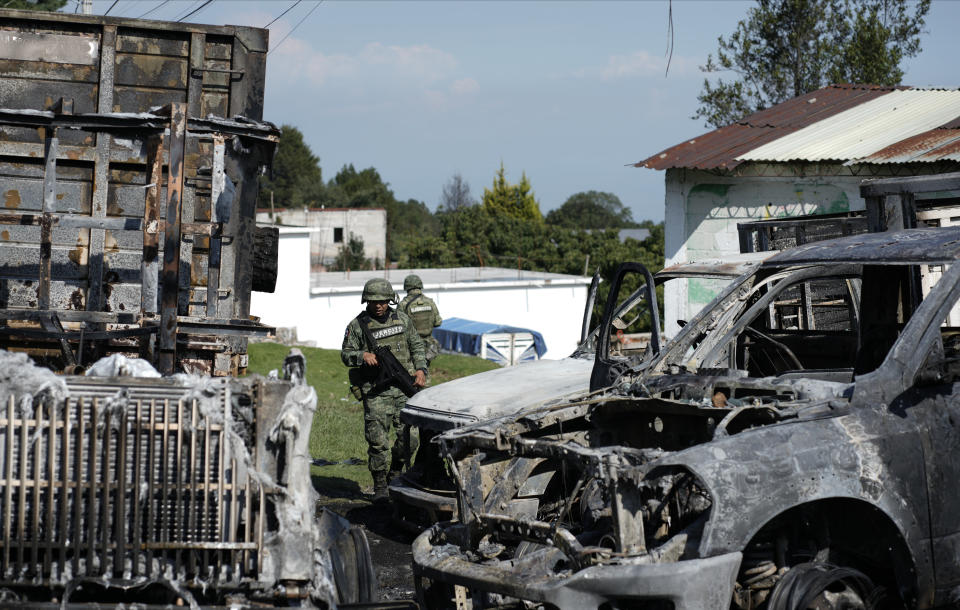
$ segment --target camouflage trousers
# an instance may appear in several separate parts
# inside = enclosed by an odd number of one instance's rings
[[[368,466],[371,473],[386,472],[391,468],[391,461],[396,464],[403,463],[407,457],[406,440],[408,428],[410,444],[409,453],[411,461],[419,445],[417,429],[400,422],[400,411],[405,405],[407,398],[398,388],[391,387],[377,394],[367,394],[363,396],[365,438],[368,445]],[[396,434],[396,439],[391,449],[390,442],[390,430],[392,426]]]
[[[428,366],[433,359],[440,353],[440,344],[431,334],[426,337],[420,337],[423,341],[425,349],[425,356]]]

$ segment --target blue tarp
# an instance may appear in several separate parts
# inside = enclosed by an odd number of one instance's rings
[[[531,333],[534,339],[534,347],[538,358],[543,356],[547,349],[542,335],[538,332],[528,329],[464,319],[455,317],[445,319],[440,326],[433,330],[433,335],[445,350],[476,355],[481,354],[481,336],[490,333]]]

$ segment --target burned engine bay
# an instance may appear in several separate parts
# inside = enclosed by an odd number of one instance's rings
[[[673,457],[678,452],[762,426],[832,414],[847,407],[849,384],[805,383],[801,381],[688,375],[656,378],[645,385],[647,396],[601,394],[545,407],[525,414],[448,432],[437,441],[460,491],[460,524],[434,528],[430,552],[436,558],[449,552],[501,581],[500,592],[486,595],[479,607],[504,603],[510,598],[531,599],[530,587],[552,588],[555,578],[569,579],[589,568],[662,564],[701,557],[700,546],[714,496],[695,471]],[[590,601],[564,596],[570,607]],[[710,590],[692,586],[689,593],[695,596]],[[728,568],[727,579],[735,575],[736,566]]]

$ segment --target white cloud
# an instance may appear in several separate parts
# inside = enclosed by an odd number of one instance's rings
[[[329,54],[315,50],[309,42],[291,36],[276,52],[280,69],[290,78],[297,79],[305,77],[319,86],[335,79],[369,80],[398,78],[423,85],[433,83],[452,76],[457,66],[457,61],[452,54],[423,44],[409,46],[387,45],[377,42],[368,43],[356,53],[341,53]]]
[[[467,95],[475,93],[479,90],[479,84],[474,78],[463,78],[454,81],[450,87],[451,93],[458,95]]]
[[[589,78],[598,78],[605,81],[632,78],[639,78],[664,75],[667,69],[668,57],[661,55],[655,55],[643,50],[639,50],[630,54],[609,56],[606,65],[582,68],[575,72],[574,76]],[[670,60],[669,73],[681,75],[689,73],[696,65],[695,61],[689,58],[674,55]]]
[[[371,105],[394,107],[399,102],[422,104],[437,110],[445,110],[472,97],[479,89],[477,80],[463,74],[456,57],[451,53],[427,44],[393,45],[378,41],[371,41],[348,51],[331,52],[322,50],[320,44],[305,34],[306,28],[299,29],[288,36],[294,23],[283,18],[270,25],[270,53],[268,57],[268,71],[271,87],[286,90],[294,87],[299,95],[335,96],[347,101],[352,111]],[[231,16],[231,22],[259,26],[270,21],[272,17],[263,11],[248,11]]]

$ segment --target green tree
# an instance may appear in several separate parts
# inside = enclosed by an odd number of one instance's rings
[[[0,8],[26,10],[51,11],[56,11],[63,7],[67,2],[67,0],[9,0],[0,4]]]
[[[326,203],[335,207],[361,207],[384,208],[389,212],[396,200],[389,184],[384,182],[376,169],[372,167],[357,171],[352,163],[343,166],[327,186]]]
[[[272,191],[276,207],[301,207],[319,204],[324,187],[318,158],[304,141],[302,133],[295,126],[283,125],[276,155],[272,167],[271,175],[260,177],[259,207],[269,207]]]
[[[596,312],[600,312],[617,266],[624,261],[639,261],[654,272],[663,267],[663,223],[641,222],[640,226],[650,229],[652,235],[641,241],[630,239],[620,242],[618,230],[596,230],[588,232],[581,229],[548,224],[536,219],[526,219],[488,212],[481,205],[436,214],[441,226],[438,236],[420,239],[407,250],[405,266],[415,267],[480,266],[495,266],[581,275],[589,255],[589,274],[598,267],[604,280],[600,286]]]
[[[367,270],[371,268],[371,261],[364,256],[364,243],[362,239],[351,232],[348,241],[341,247],[335,261],[329,270],[334,271]]]
[[[549,212],[546,217],[546,223],[572,228],[593,229],[622,228],[629,228],[638,226],[633,219],[631,210],[625,206],[615,194],[606,192],[600,192],[590,191],[577,193],[569,197],[562,206]]]
[[[502,215],[513,218],[533,220],[542,220],[539,204],[536,200],[529,181],[523,172],[520,183],[516,184],[509,183],[506,179],[504,167],[502,163],[494,178],[492,188],[484,188],[483,203],[483,209],[491,214]]]
[[[707,73],[731,72],[735,77],[727,82],[720,77],[713,83],[706,77],[698,100],[700,104],[693,118],[705,120],[707,126],[718,127],[732,123],[746,115],[836,82],[898,85],[903,77],[902,60],[916,55],[921,51],[920,37],[931,0],[757,0],[757,6],[749,9],[746,17],[728,38],[719,37],[716,59],[711,54],[701,70]]]

